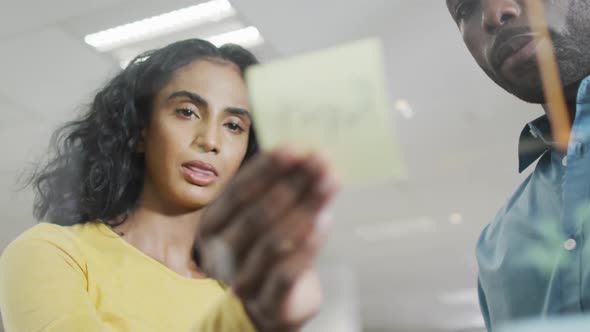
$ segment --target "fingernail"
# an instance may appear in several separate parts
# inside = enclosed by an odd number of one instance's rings
[[[316,232],[320,234],[323,234],[327,232],[331,227],[334,221],[333,215],[330,209],[326,208],[324,208],[320,213],[317,218],[317,220],[315,224]]]
[[[277,149],[280,154],[286,155],[288,156],[296,154],[296,148],[291,144],[286,144],[284,145],[283,145]]]
[[[299,161],[304,159],[305,153],[303,153],[301,149],[292,144],[285,144],[278,148],[276,151],[279,158],[288,163],[294,162],[295,161]]]
[[[329,175],[328,175],[323,179],[322,179],[317,189],[319,193],[324,194],[329,194],[336,190],[338,186],[338,182],[333,176]]]
[[[314,229],[310,238],[309,243],[311,247],[316,247],[320,246],[327,238],[330,230],[333,224],[334,220],[331,213],[327,209],[323,209],[317,217],[314,224]]]
[[[319,169],[321,169],[324,162],[324,160],[321,155],[315,152],[310,152],[308,156],[307,157],[306,162],[309,166],[310,168],[316,172],[319,172]]]
[[[293,159],[295,159],[295,148],[291,145],[281,145],[273,150],[271,153],[271,156],[277,164],[279,166],[285,166],[290,164]]]

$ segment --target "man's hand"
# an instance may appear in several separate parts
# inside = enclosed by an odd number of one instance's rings
[[[200,237],[203,268],[208,274],[229,284],[238,297],[242,300],[250,317],[261,331],[286,331],[297,330],[318,311],[321,303],[321,289],[317,275],[313,268],[313,262],[329,228],[329,219],[322,215],[322,211],[337,190],[338,184],[330,172],[326,162],[317,154],[301,156],[287,148],[258,156],[239,172],[221,196],[205,211],[200,224]]]

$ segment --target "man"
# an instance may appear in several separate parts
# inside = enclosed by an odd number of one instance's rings
[[[535,0],[544,4],[547,23],[551,36],[572,125],[572,131],[567,150],[558,148],[552,141],[548,117],[544,116],[528,124],[521,134],[519,149],[519,170],[523,171],[539,160],[533,171],[483,232],[477,246],[480,304],[488,330],[494,330],[500,325],[516,320],[584,313],[590,309],[590,215],[590,0]],[[540,104],[547,110],[536,54],[537,46],[548,41],[536,39],[529,22],[525,0],[447,0],[447,6],[461,33],[467,47],[479,65],[494,82],[515,96],[528,102]]]

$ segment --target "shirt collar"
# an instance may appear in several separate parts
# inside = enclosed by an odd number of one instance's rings
[[[551,130],[549,121],[547,115],[544,115],[527,124],[522,131],[519,140],[519,172],[522,172],[543,155],[546,151],[550,150],[553,144],[553,140],[551,136]]]
[[[519,172],[523,172],[527,168],[546,152],[552,148],[554,142],[551,133],[550,123],[546,114],[527,124],[521,132],[519,143]],[[587,76],[582,82],[578,91],[577,98],[577,105],[590,104],[590,76]]]

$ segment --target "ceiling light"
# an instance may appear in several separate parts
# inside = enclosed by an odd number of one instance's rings
[[[414,114],[414,112],[408,100],[404,99],[399,99],[395,102],[394,107],[395,109],[402,114],[405,118],[409,119],[413,118]]]
[[[235,10],[228,0],[215,0],[211,1],[159,15],[148,18],[102,31],[85,36],[85,42],[102,52],[111,50],[121,46],[149,39],[203,24],[209,22],[214,22],[235,15]]]
[[[247,48],[255,46],[263,43],[263,39],[258,29],[252,26],[245,28],[221,34],[210,37],[206,39],[218,47],[228,43],[232,43],[240,45]]]
[[[230,43],[237,44],[241,46],[246,48],[255,46],[260,44],[264,42],[264,41],[258,29],[254,27],[245,28],[205,38],[205,39],[209,41],[218,47]],[[133,59],[129,58],[119,62],[121,68],[125,69],[131,61]]]
[[[462,214],[458,213],[452,213],[449,217],[449,219],[450,223],[454,225],[458,225],[462,223],[463,222],[463,218]]]

